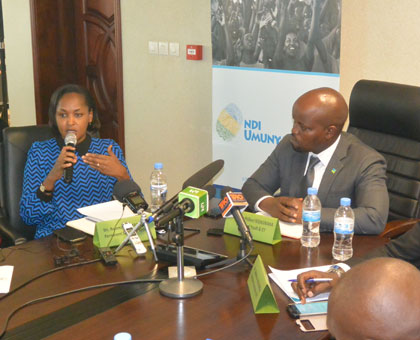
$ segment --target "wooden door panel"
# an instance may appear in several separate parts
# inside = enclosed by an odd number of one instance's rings
[[[48,123],[48,104],[52,93],[57,87],[67,83],[77,83],[85,86],[90,90],[98,104],[99,116],[102,126],[100,132],[101,137],[115,139],[124,151],[124,119],[122,65],[121,20],[120,0],[31,0],[31,14],[36,110],[38,124]]]
[[[99,115],[102,125],[100,133],[102,138],[111,138],[117,141],[124,150],[124,124],[122,112],[122,67],[116,47],[117,43],[115,24],[115,17],[114,13],[119,13],[119,1],[108,1],[80,0],[76,10],[78,36],[77,40],[83,52],[79,54],[79,65],[85,65],[84,71],[81,72],[81,79],[85,81],[86,86],[94,96],[98,105]],[[120,65],[121,69],[118,75],[118,65]],[[121,77],[121,81],[117,81],[117,77]]]

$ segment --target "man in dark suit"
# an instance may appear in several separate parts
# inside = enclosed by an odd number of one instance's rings
[[[322,205],[320,231],[332,231],[334,215],[342,197],[350,197],[355,215],[355,234],[378,234],[383,230],[387,219],[389,203],[386,181],[386,164],[384,158],[374,150],[364,144],[354,136],[342,131],[348,115],[348,107],[342,95],[331,88],[320,88],[305,93],[294,103],[292,113],[294,122],[291,134],[285,136],[265,162],[259,168],[245,183],[242,190],[251,207],[287,222],[301,223],[302,201],[306,195],[308,176],[312,170],[312,186],[318,188],[318,196]],[[310,160],[314,155],[318,159],[313,168]]]

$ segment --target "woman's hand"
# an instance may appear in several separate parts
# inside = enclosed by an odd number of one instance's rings
[[[56,181],[60,179],[63,175],[65,169],[70,167],[74,165],[77,161],[77,157],[75,153],[76,148],[72,146],[64,146],[61,151],[52,169],[43,182],[43,183],[47,191],[53,191]]]
[[[88,153],[82,157],[83,161],[90,166],[105,175],[115,177],[119,181],[127,179],[131,179],[130,178],[126,169],[121,163],[112,150],[112,145],[109,145],[107,151],[109,155],[104,155]]]

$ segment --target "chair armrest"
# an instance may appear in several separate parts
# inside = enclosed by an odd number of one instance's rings
[[[10,225],[8,219],[5,217],[0,217],[0,233],[3,237],[6,244],[11,245],[19,245],[24,243],[28,240],[26,238],[15,231],[13,229]]]
[[[392,239],[397,237],[404,233],[413,227],[416,223],[420,221],[420,219],[409,219],[405,220],[397,220],[391,221],[387,223],[384,230],[379,236],[382,237]]]

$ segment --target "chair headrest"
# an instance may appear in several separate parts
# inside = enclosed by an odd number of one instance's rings
[[[414,140],[420,141],[420,87],[380,81],[366,80],[360,80],[354,86],[351,93],[349,106],[350,126],[403,137]]]
[[[3,132],[3,141],[6,148],[12,145],[26,154],[28,150],[34,141],[40,141],[48,139],[54,136],[50,127],[46,125],[40,125],[36,126],[31,126],[11,127],[5,128]]]

